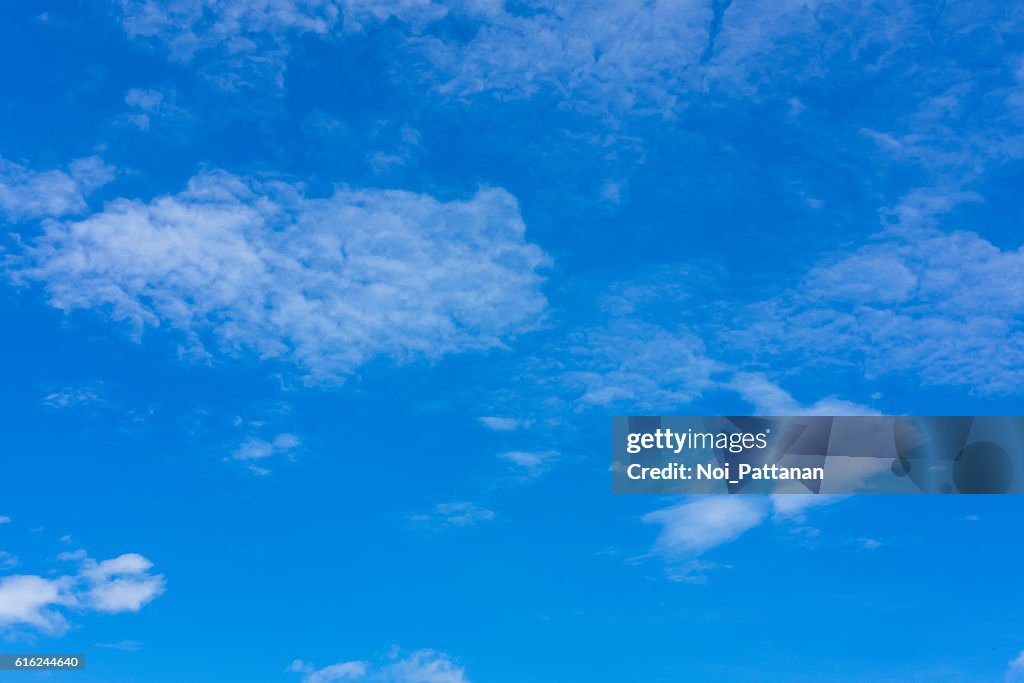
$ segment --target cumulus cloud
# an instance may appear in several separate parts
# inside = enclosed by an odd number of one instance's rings
[[[79,601],[86,608],[105,613],[136,612],[165,591],[165,580],[162,575],[150,573],[153,566],[151,561],[141,555],[134,553],[128,553],[115,558],[97,562],[87,557],[82,559],[82,564],[79,575],[86,583],[85,591],[79,594]]]
[[[278,182],[263,182],[222,173],[206,173],[191,179],[185,192],[148,201],[121,199],[108,203],[104,210],[81,220],[51,221],[14,266],[13,276],[20,281],[43,283],[53,305],[67,311],[92,308],[129,323],[137,333],[156,326],[177,331],[191,350],[206,354],[211,348],[230,355],[243,351],[295,364],[317,379],[338,379],[378,356],[399,362],[500,347],[517,333],[534,329],[546,305],[538,272],[548,261],[543,251],[526,241],[517,201],[502,189],[483,189],[467,200],[443,202],[426,195],[397,191],[337,189],[329,198],[307,199],[296,186]]]
[[[29,628],[50,635],[60,635],[69,627],[62,610],[68,609],[106,613],[135,612],[163,593],[166,584],[163,575],[151,573],[152,563],[143,556],[132,553],[98,562],[88,557],[84,551],[61,554],[60,559],[79,564],[79,572],[50,578],[34,575],[13,575],[0,578],[0,629],[17,628]]]
[[[350,661],[317,668],[313,664],[296,659],[287,667],[285,671],[303,674],[302,683],[328,683],[336,681],[357,681],[383,683],[470,683],[470,679],[465,675],[464,668],[458,666],[448,655],[432,650],[427,649],[414,652],[404,657],[398,657],[394,661],[377,666],[364,661]]]
[[[69,591],[72,580],[67,577],[48,579],[34,575],[13,575],[0,578],[0,629],[15,626],[26,626],[48,634],[61,634],[67,629],[67,621],[56,608],[76,604],[75,596]]]
[[[114,168],[106,164],[96,156],[73,160],[65,169],[36,170],[24,165],[0,158],[0,214],[13,221],[47,217],[56,217],[84,213],[87,209],[86,197],[92,192],[114,179]]]

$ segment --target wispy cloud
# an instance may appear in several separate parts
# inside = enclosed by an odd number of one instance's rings
[[[481,423],[490,428],[497,431],[513,431],[526,425],[524,421],[516,418],[491,416],[484,416],[477,418]]]
[[[545,473],[558,458],[558,452],[553,450],[529,451],[519,451],[503,451],[497,457],[514,465],[518,473],[528,478],[535,478]]]
[[[133,640],[123,640],[118,642],[106,643],[97,643],[96,647],[107,649],[111,649],[129,652],[134,652],[140,650],[142,646],[141,642]]]
[[[297,435],[283,432],[270,439],[264,439],[257,436],[251,436],[242,442],[231,454],[231,459],[245,463],[252,471],[258,474],[269,474],[269,470],[262,466],[257,464],[273,456],[285,456],[292,457],[302,442]]]
[[[54,391],[47,392],[42,399],[42,404],[48,408],[57,409],[66,409],[91,406],[101,406],[107,403],[99,384],[70,386]]]
[[[409,521],[415,524],[435,528],[472,526],[494,520],[496,514],[491,510],[467,501],[456,501],[437,504],[430,512],[413,515],[409,517]]]
[[[734,540],[744,533],[760,525],[767,517],[770,507],[767,500],[761,496],[745,495],[717,495],[695,498],[671,507],[649,513],[642,519],[648,523],[660,525],[661,530],[656,543],[658,551],[670,557],[686,557],[701,554],[720,545]]]
[[[324,35],[339,19],[339,3],[332,0],[277,0],[269,4],[261,0],[243,0],[230,3],[198,3],[169,0],[121,0],[116,4],[123,29],[130,38],[152,45],[167,54],[171,60],[180,63],[191,63],[201,57],[203,66],[199,73],[223,88],[232,90],[282,85],[291,39],[305,34]]]
[[[464,668],[458,666],[448,655],[432,650],[420,650],[403,657],[396,657],[394,661],[376,666],[367,661],[349,661],[318,668],[311,663],[296,659],[287,667],[285,671],[303,674],[302,683],[330,683],[336,681],[361,681],[368,683],[470,683],[470,679],[466,676]]]
[[[701,584],[706,583],[708,576],[720,564],[704,559],[704,554],[720,546],[733,542],[748,532],[770,521],[777,523],[803,523],[806,509],[832,504],[842,500],[842,496],[803,494],[783,494],[766,496],[749,494],[692,496],[675,505],[650,512],[643,517],[644,522],[661,527],[653,552],[665,560],[668,579],[678,582]]]
[[[1024,680],[1024,651],[1021,651],[1014,659],[1009,662],[1006,678],[1009,681],[1017,681]]]

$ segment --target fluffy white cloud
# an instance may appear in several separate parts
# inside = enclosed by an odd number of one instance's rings
[[[0,629],[12,626],[27,626],[48,634],[61,634],[68,628],[66,620],[55,607],[76,603],[70,592],[69,579],[65,577],[53,580],[34,575],[13,575],[0,578]]]
[[[136,612],[165,591],[165,580],[162,575],[149,573],[153,566],[152,562],[139,554],[129,553],[112,559],[96,562],[88,557],[83,560],[80,576],[87,582],[87,588],[80,595],[80,601],[89,608],[100,612],[113,613],[129,611]]]
[[[443,202],[426,195],[399,191],[339,189],[325,199],[306,199],[295,186],[279,182],[263,183],[222,173],[208,173],[193,178],[184,192],[147,201],[121,199],[108,203],[104,210],[81,220],[46,223],[43,235],[25,249],[13,277],[44,284],[52,304],[64,310],[101,309],[141,331],[150,326],[178,330],[193,351],[206,352],[211,345],[228,354],[244,350],[293,363],[320,379],[339,378],[379,355],[400,362],[454,352],[501,347],[515,333],[535,328],[546,304],[538,270],[548,262],[544,252],[526,241],[516,199],[501,189],[484,189],[468,200]]]
[[[67,629],[68,623],[59,608],[66,608],[107,613],[136,612],[164,592],[166,579],[161,575],[151,573],[152,563],[143,556],[131,553],[99,562],[89,558],[83,551],[61,554],[60,559],[80,563],[78,573],[49,578],[33,575],[16,575],[0,578],[0,628],[27,627],[52,635],[59,635]]]
[[[95,156],[73,160],[66,169],[37,170],[0,158],[0,214],[14,221],[26,219],[83,213],[87,209],[86,198],[92,191],[114,179],[114,169]]]

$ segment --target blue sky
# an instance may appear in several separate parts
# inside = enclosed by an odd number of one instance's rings
[[[82,681],[227,681],[447,683],[666,681],[1024,681],[1020,504],[1014,497],[681,498],[610,495],[609,416],[627,414],[1017,414],[1024,377],[1024,276],[1019,189],[1024,173],[1024,9],[1010,3],[684,1],[595,3],[399,0],[122,0],[105,3],[10,3],[1,9],[0,202],[1,335],[0,636],[3,651],[87,652]]]

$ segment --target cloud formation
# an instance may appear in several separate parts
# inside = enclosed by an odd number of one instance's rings
[[[152,573],[153,564],[140,554],[130,553],[99,562],[88,557],[83,551],[62,554],[59,559],[80,564],[77,573],[47,578],[36,575],[11,575],[0,578],[0,629],[27,628],[51,635],[62,635],[69,626],[64,611],[111,613],[136,612],[164,592],[166,584],[163,575]]]
[[[977,392],[996,394],[1017,391],[1024,383],[1024,292],[1007,284],[1024,281],[1024,248],[1000,248],[974,231],[929,231],[911,236],[890,232],[854,252],[829,259],[809,272],[798,286],[778,298],[752,306],[755,316],[747,334],[737,336],[765,355],[797,357],[806,362],[859,363],[873,376],[897,372],[912,372],[929,384],[968,387]]]
[[[423,525],[431,527],[465,527],[491,521],[495,518],[495,513],[491,510],[467,501],[454,501],[437,504],[430,512],[410,516],[409,520],[416,525]]]
[[[516,200],[502,189],[482,189],[468,200],[443,202],[426,195],[400,191],[338,189],[328,198],[306,199],[297,186],[213,172],[194,177],[184,192],[145,201],[121,199],[108,203],[104,210],[81,220],[47,223],[42,236],[25,249],[12,274],[20,281],[42,283],[53,305],[66,311],[82,309],[102,310],[117,320],[129,322],[137,334],[157,326],[177,331],[191,352],[253,353],[263,359],[280,359],[296,365],[318,380],[338,379],[378,356],[401,362],[458,352],[499,348],[516,334],[536,328],[546,304],[538,271],[549,261],[544,253],[527,240]]]
[[[667,562],[667,576],[671,581],[689,583],[705,583],[709,573],[720,565],[701,558],[704,554],[718,547],[732,542],[748,532],[770,521],[776,523],[802,523],[806,521],[805,512],[809,509],[833,504],[842,500],[844,496],[833,495],[795,494],[766,495],[748,494],[691,496],[680,503],[648,513],[642,521],[661,526],[653,551]]]
[[[36,170],[24,165],[0,158],[0,215],[14,222],[29,219],[64,216],[84,213],[87,209],[86,197],[93,191],[114,179],[114,169],[96,156],[72,160],[65,169]]]
[[[180,63],[192,63],[198,56],[206,60],[201,73],[226,89],[232,90],[272,83],[282,86],[291,40],[304,34],[325,35],[339,18],[338,4],[332,0],[236,0],[228,3],[215,0],[117,0],[114,4],[123,30],[129,38],[147,43],[165,52],[171,60]]]

